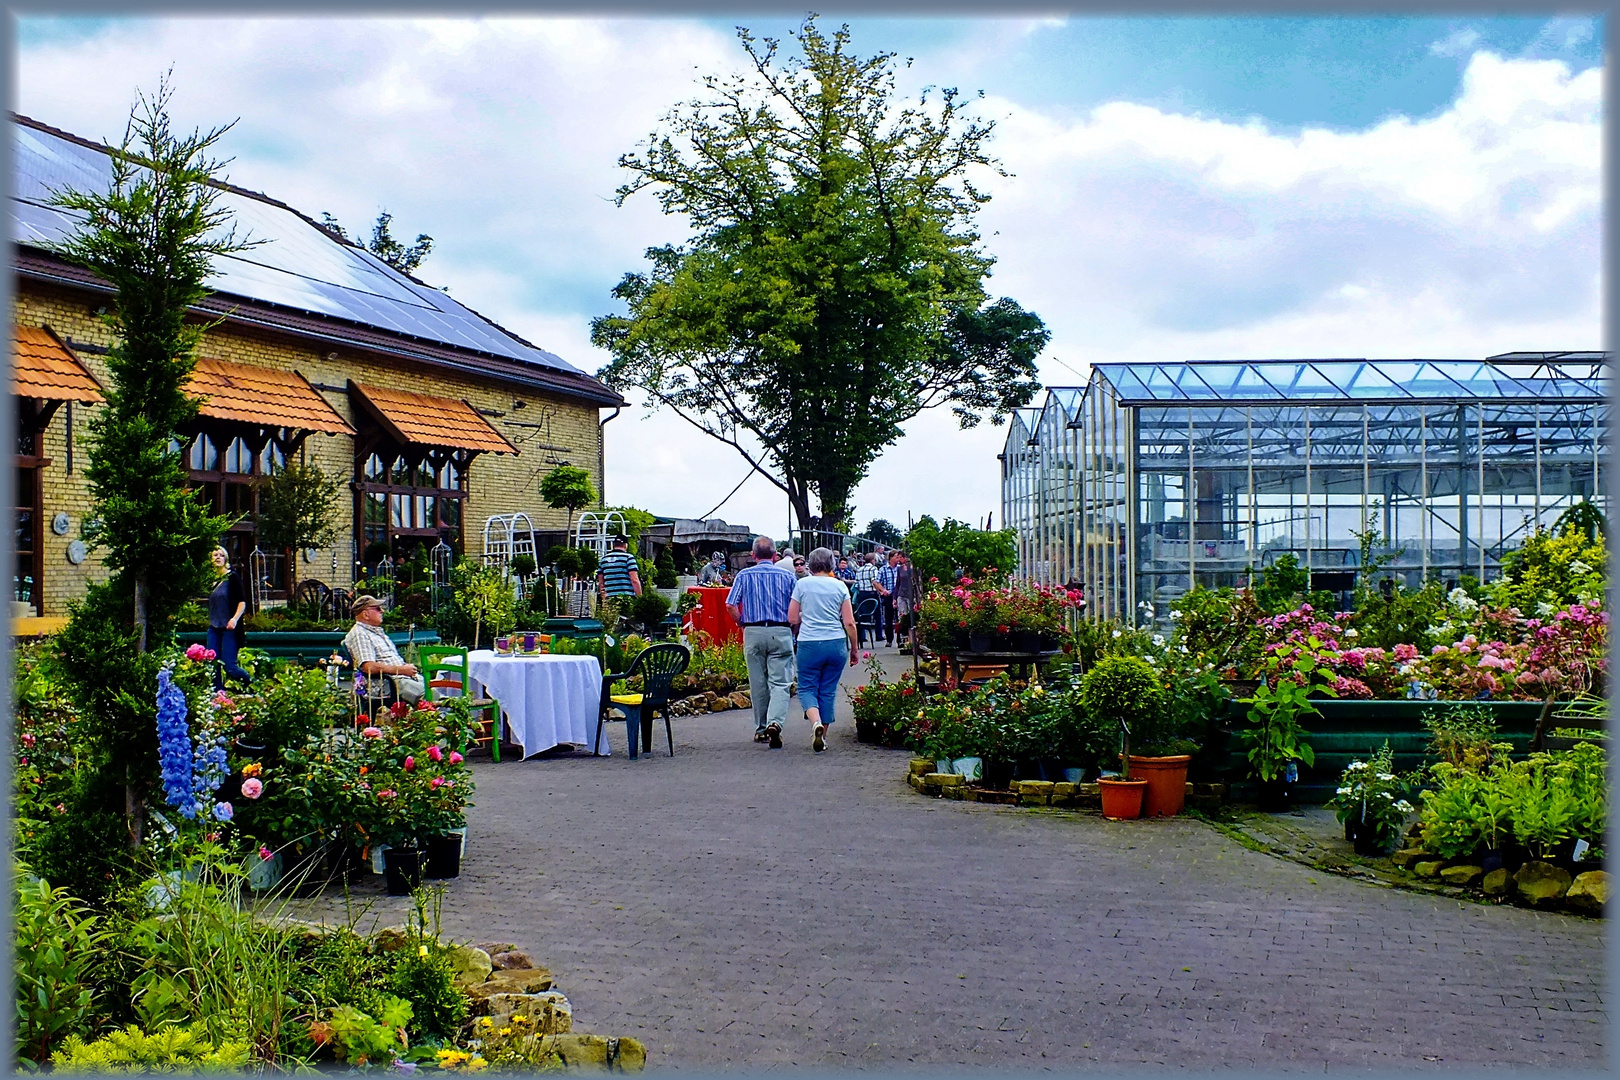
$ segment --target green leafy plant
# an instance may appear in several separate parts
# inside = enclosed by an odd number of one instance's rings
[[[513,555],[510,561],[511,572],[520,579],[526,579],[535,573],[537,569],[537,562],[534,556],[524,552]]]
[[[1240,742],[1248,745],[1247,756],[1252,774],[1263,782],[1272,782],[1282,775],[1289,762],[1298,760],[1308,765],[1315,763],[1314,749],[1304,740],[1309,736],[1300,723],[1301,716],[1319,715],[1319,710],[1309,697],[1312,691],[1337,696],[1332,687],[1318,684],[1320,669],[1315,655],[1302,652],[1285,665],[1275,663],[1270,680],[1261,684],[1252,698],[1242,699],[1248,706],[1248,727],[1235,733]]]
[[[1488,765],[1496,754],[1494,739],[1496,732],[1495,714],[1486,706],[1463,704],[1446,708],[1434,707],[1424,711],[1421,721],[1430,734],[1429,754],[1448,764],[1478,772]]]
[[[92,1012],[96,987],[90,975],[95,956],[109,934],[96,915],[60,888],[54,889],[44,880],[28,880],[26,867],[16,867],[14,874],[17,890],[13,913],[14,941],[12,964],[16,1003],[14,1022],[18,1058],[41,1062],[62,1038],[80,1032]]]
[[[654,589],[646,589],[631,602],[631,618],[650,632],[660,624],[668,614],[671,606],[668,599]]]
[[[655,587],[661,589],[672,589],[680,586],[674,560],[672,548],[666,546],[658,558],[655,565],[655,573],[653,579]]]
[[[349,1005],[342,1005],[333,1009],[326,1020],[312,1022],[309,1026],[310,1039],[318,1046],[330,1049],[339,1061],[358,1067],[373,1065],[390,1065],[409,1049],[407,1030],[412,1018],[412,1005],[399,997],[384,994],[378,997],[375,1016]]]

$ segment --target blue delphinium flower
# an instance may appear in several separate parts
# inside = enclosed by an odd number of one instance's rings
[[[194,820],[198,814],[193,790],[193,751],[187,720],[187,702],[184,692],[172,682],[171,668],[166,666],[159,672],[157,699],[157,723],[162,777],[167,801],[188,819]]]
[[[206,725],[199,729],[193,763],[192,778],[192,791],[198,814],[205,814],[212,795],[222,784],[229,773],[224,737],[215,735]]]

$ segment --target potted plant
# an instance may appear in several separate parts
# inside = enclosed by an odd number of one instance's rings
[[[1099,779],[1105,818],[1134,819],[1140,814],[1147,781],[1130,777],[1130,738],[1132,726],[1147,721],[1163,708],[1163,687],[1157,671],[1141,657],[1116,655],[1102,657],[1083,677],[1081,685],[1081,705],[1094,717],[1118,726],[1122,741],[1120,777]]]
[[[1290,656],[1275,653],[1268,662],[1269,676],[1250,698],[1240,699],[1248,708],[1248,727],[1236,733],[1237,738],[1248,745],[1247,757],[1252,775],[1260,782],[1260,806],[1269,813],[1287,809],[1291,802],[1290,786],[1297,778],[1297,763],[1314,764],[1314,749],[1304,740],[1309,736],[1300,723],[1300,716],[1320,714],[1310,697],[1313,692],[1336,698],[1336,690],[1318,680],[1319,665],[1313,653],[1303,651]]]
[[[1404,798],[1405,784],[1393,770],[1393,753],[1387,740],[1382,748],[1367,761],[1352,761],[1343,772],[1334,798],[1330,803],[1358,855],[1379,856],[1387,854],[1398,844],[1413,806]]]
[[[1194,701],[1193,687],[1187,685],[1181,673],[1170,670],[1157,672],[1165,689],[1161,709],[1141,718],[1135,726],[1135,752],[1129,758],[1130,773],[1147,781],[1142,812],[1145,817],[1178,816],[1184,808],[1187,777],[1193,754],[1199,750],[1198,742],[1186,737],[1183,714]]]

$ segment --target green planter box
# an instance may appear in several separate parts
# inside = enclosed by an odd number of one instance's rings
[[[244,646],[276,660],[290,660],[305,666],[316,666],[340,648],[347,631],[249,631],[245,636]],[[402,651],[413,640],[417,645],[436,644],[440,640],[436,630],[419,628],[414,631],[392,631],[387,635]],[[193,644],[207,644],[207,632],[182,632],[176,634],[176,642],[183,648]]]
[[[1341,700],[1330,699],[1314,702],[1322,715],[1303,718],[1303,723],[1316,756],[1314,766],[1301,769],[1296,795],[1299,802],[1323,803],[1332,797],[1342,770],[1353,760],[1364,760],[1387,740],[1394,752],[1396,769],[1403,772],[1422,766],[1430,738],[1421,720],[1426,711],[1485,706],[1496,716],[1497,741],[1512,743],[1515,754],[1525,753],[1543,707],[1541,702],[1491,701]],[[1235,799],[1253,799],[1246,757],[1234,738],[1226,754],[1225,769],[1228,782],[1234,785]],[[1229,702],[1225,725],[1235,732],[1245,726],[1246,708],[1235,701]]]

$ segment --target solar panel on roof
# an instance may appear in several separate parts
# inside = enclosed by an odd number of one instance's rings
[[[581,373],[579,369],[545,350],[524,344],[442,292],[411,281],[365,251],[341,243],[288,208],[233,191],[223,191],[219,203],[233,214],[238,237],[268,241],[254,248],[217,261],[210,286],[218,292],[339,319],[385,331],[566,372]],[[67,237],[75,226],[72,216],[47,204],[54,189],[106,190],[112,181],[111,161],[106,153],[22,124],[13,123],[15,149],[11,236],[17,244],[43,248]]]

